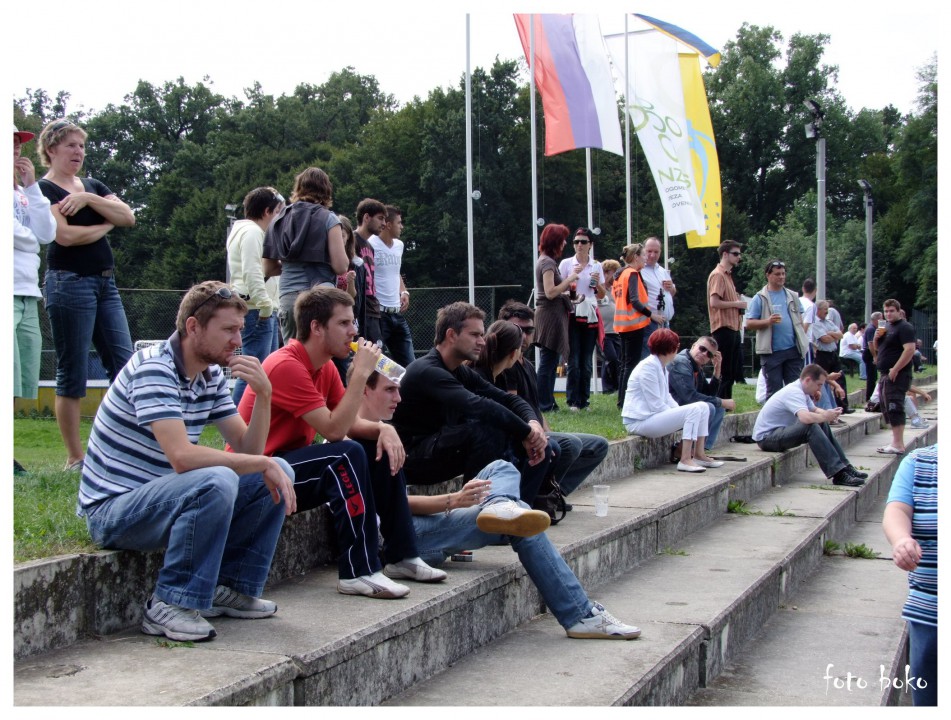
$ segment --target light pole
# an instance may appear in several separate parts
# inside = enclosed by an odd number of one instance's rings
[[[230,236],[233,226],[237,219],[235,214],[239,206],[236,204],[229,203],[224,206],[227,219],[228,219],[228,229],[226,235],[226,247],[227,245],[227,240]],[[226,253],[225,264],[225,274],[226,282],[230,284],[231,280],[230,275],[230,269]]]
[[[818,192],[817,202],[818,214],[816,268],[817,299],[827,299],[825,283],[826,267],[826,142],[821,132],[824,114],[819,103],[814,100],[808,99],[803,102],[812,115],[812,122],[805,124],[806,138],[817,140],[817,152],[816,169]]]
[[[865,179],[860,179],[858,182],[864,193],[864,200],[866,211],[866,261],[865,284],[865,312],[864,316],[867,320],[872,312],[872,272],[873,250],[873,208],[874,204],[872,192],[872,186]]]

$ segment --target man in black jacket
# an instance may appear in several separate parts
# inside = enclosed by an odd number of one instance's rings
[[[439,309],[436,323],[435,346],[429,353],[410,364],[400,383],[401,401],[392,420],[406,449],[405,471],[415,484],[436,484],[462,474],[467,481],[493,460],[509,460],[521,471],[521,498],[531,505],[552,460],[546,436],[528,403],[489,384],[464,363],[478,358],[484,343],[484,312],[469,303],[457,302]]]
[[[668,367],[668,379],[670,393],[680,406],[700,401],[708,402],[712,407],[704,450],[708,451],[715,445],[726,410],[735,410],[735,400],[718,398],[721,379],[722,358],[716,340],[708,336],[699,338],[689,350],[681,350]],[[705,376],[704,367],[712,361],[714,374],[709,379]]]

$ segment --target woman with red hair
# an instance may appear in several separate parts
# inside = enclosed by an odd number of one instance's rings
[[[569,356],[569,316],[572,310],[572,304],[568,294],[571,284],[577,281],[579,275],[573,272],[563,279],[559,271],[558,260],[561,256],[569,233],[569,228],[561,224],[547,224],[540,235],[539,248],[540,255],[535,268],[536,287],[535,344],[539,347],[540,355],[537,371],[537,387],[539,407],[544,412],[558,409],[554,399],[554,389],[556,370],[561,358]]]
[[[629,433],[656,439],[682,429],[683,433],[681,459],[677,466],[678,471],[696,473],[723,465],[722,461],[711,460],[705,453],[703,445],[708,433],[710,405],[702,401],[680,406],[669,392],[667,366],[675,357],[679,348],[679,336],[670,329],[660,328],[651,335],[648,341],[649,355],[638,364],[630,376],[621,415],[625,427]]]

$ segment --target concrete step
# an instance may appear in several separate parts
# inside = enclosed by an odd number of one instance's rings
[[[880,555],[875,559],[849,558],[840,553],[823,557],[814,576],[777,610],[737,660],[728,664],[721,675],[689,697],[686,705],[709,706],[864,706],[910,704],[910,692],[905,685],[907,635],[900,614],[907,592],[907,575],[894,566],[890,548],[881,527],[886,497],[882,496],[841,541],[864,545]]]
[[[140,635],[135,627],[18,660],[15,669],[16,704],[378,704],[506,634],[543,611],[539,596],[509,547],[494,547],[477,551],[475,564],[450,563],[450,581],[436,586],[416,585],[406,600],[384,602],[341,596],[335,593],[336,572],[325,567],[289,578],[267,592],[281,606],[278,615],[265,621],[215,620],[220,635],[215,641],[186,649]],[[759,452],[755,446],[730,446],[749,457],[747,464],[732,463],[698,477],[675,473],[670,466],[613,481],[611,514],[606,518],[594,518],[589,490],[583,489],[571,497],[577,509],[566,521],[549,533],[585,586],[590,588],[630,570],[697,529],[723,518],[729,498],[754,496],[775,482],[805,468],[807,452],[801,448],[780,457]],[[838,432],[846,444],[878,430],[878,416],[859,413],[847,417],[850,427]],[[129,607],[141,608],[152,582],[128,584]],[[156,665],[163,671],[144,686],[142,668]],[[641,623],[636,612],[627,616],[612,603],[608,605],[616,614]],[[110,591],[109,582],[128,575],[102,579],[103,594]],[[80,593],[83,575],[72,576]],[[136,553],[109,553],[134,559]]]
[[[815,467],[784,472],[778,485],[757,496],[753,505],[768,513],[779,507],[783,514],[746,516],[731,514],[669,546],[658,545],[662,552],[637,568],[595,589],[593,593],[614,615],[643,629],[642,638],[631,642],[569,642],[553,618],[543,615],[425,682],[386,702],[392,705],[678,705],[714,679],[821,563],[825,540],[845,537],[850,527],[873,507],[878,497],[888,489],[899,459],[875,454],[884,432],[877,432],[852,444],[848,451],[855,464],[867,467],[872,475],[867,485],[857,491],[832,487]],[[904,573],[890,572],[892,605],[881,612],[886,616],[898,617]],[[934,441],[935,428],[909,435],[909,445]],[[820,696],[813,694],[814,703],[821,703]]]

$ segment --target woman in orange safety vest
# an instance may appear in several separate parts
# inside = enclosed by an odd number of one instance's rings
[[[635,243],[624,247],[620,259],[627,265],[617,275],[612,288],[615,304],[614,330],[619,334],[621,349],[620,370],[618,382],[618,409],[623,406],[629,376],[641,358],[644,329],[650,324],[650,312],[646,287],[641,278],[640,271],[645,265],[642,243]]]

